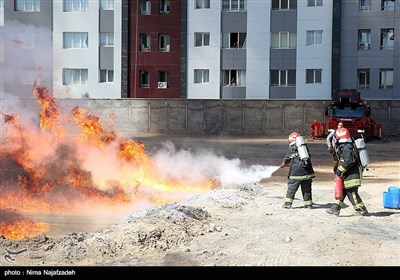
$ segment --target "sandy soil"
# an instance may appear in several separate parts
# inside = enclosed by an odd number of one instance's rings
[[[371,162],[364,176],[360,194],[370,212],[369,216],[353,216],[354,211],[347,199],[339,217],[329,215],[325,211],[333,200],[333,186],[332,159],[326,150],[325,139],[314,140],[305,138],[312,155],[316,177],[313,183],[313,193],[314,209],[310,210],[303,207],[301,192],[297,192],[292,210],[281,208],[286,190],[287,169],[280,169],[267,178],[252,183],[224,184],[210,191],[196,195],[183,201],[133,212],[126,216],[102,221],[90,227],[88,222],[81,222],[87,226],[83,231],[76,231],[82,228],[65,225],[59,228],[53,219],[53,232],[33,238],[14,241],[1,238],[0,247],[14,252],[27,248],[25,252],[14,256],[13,263],[1,258],[1,266],[181,266],[398,266],[400,262],[400,210],[383,208],[383,193],[390,186],[400,186],[400,165],[399,154],[400,144],[399,139],[367,142],[367,146]],[[145,136],[136,138],[144,143],[148,149],[156,149],[164,141],[171,141],[177,149],[210,150],[229,160],[238,159],[244,168],[256,165],[276,166],[280,164],[287,148],[286,139],[207,137]]]

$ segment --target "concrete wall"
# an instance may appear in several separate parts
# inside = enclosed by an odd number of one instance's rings
[[[317,101],[267,100],[198,100],[174,99],[57,99],[56,103],[62,115],[69,115],[72,109],[77,106],[87,110],[93,114],[99,116],[101,123],[107,124],[107,129],[112,129],[124,135],[132,136],[150,133],[189,135],[211,135],[278,136],[287,135],[292,131],[296,131],[304,135],[310,135],[310,125],[314,119],[323,122],[327,120],[324,114],[324,108],[328,101],[324,100]],[[386,100],[372,101],[368,100],[372,108],[372,117],[383,126],[383,136],[400,136],[400,100],[390,101]],[[28,98],[22,100],[18,106],[14,103],[12,107],[6,107],[7,100],[0,100],[2,105],[0,111],[6,114],[19,113],[21,107],[24,112],[31,111],[38,115],[40,110],[35,98]],[[115,115],[114,121],[110,122],[110,115]]]

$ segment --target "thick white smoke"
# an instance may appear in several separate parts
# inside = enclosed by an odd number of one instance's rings
[[[177,150],[173,143],[169,141],[163,144],[162,148],[152,154],[152,157],[156,163],[161,172],[165,172],[165,174],[169,174],[175,178],[185,176],[193,178],[206,176],[213,178],[218,178],[222,184],[236,184],[255,183],[265,178],[269,178],[280,166],[253,165],[246,167],[239,158],[233,159],[228,159],[221,155],[217,155],[211,151],[204,150],[200,151],[183,150]]]
[[[52,83],[52,50],[51,31],[44,27],[38,27],[24,24],[16,20],[9,20],[2,28],[1,37],[1,41],[3,56],[0,60],[1,80],[0,78],[1,85],[0,100],[11,97],[32,97],[32,88],[35,81],[42,86],[50,86]]]

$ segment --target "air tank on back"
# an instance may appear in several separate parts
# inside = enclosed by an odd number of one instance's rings
[[[362,167],[364,168],[368,167],[367,166],[370,162],[365,142],[363,138],[359,138],[354,141],[357,149],[358,150],[361,163]]]
[[[301,160],[305,160],[309,159],[309,156],[306,145],[302,136],[299,136],[295,138],[296,140],[296,144],[299,156]]]

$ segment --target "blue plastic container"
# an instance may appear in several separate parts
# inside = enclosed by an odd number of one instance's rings
[[[389,185],[388,192],[395,194],[400,195],[400,187],[390,186]]]
[[[388,188],[388,192],[384,192],[383,195],[383,200],[384,208],[400,209],[400,188],[398,187],[392,187],[392,186]]]

